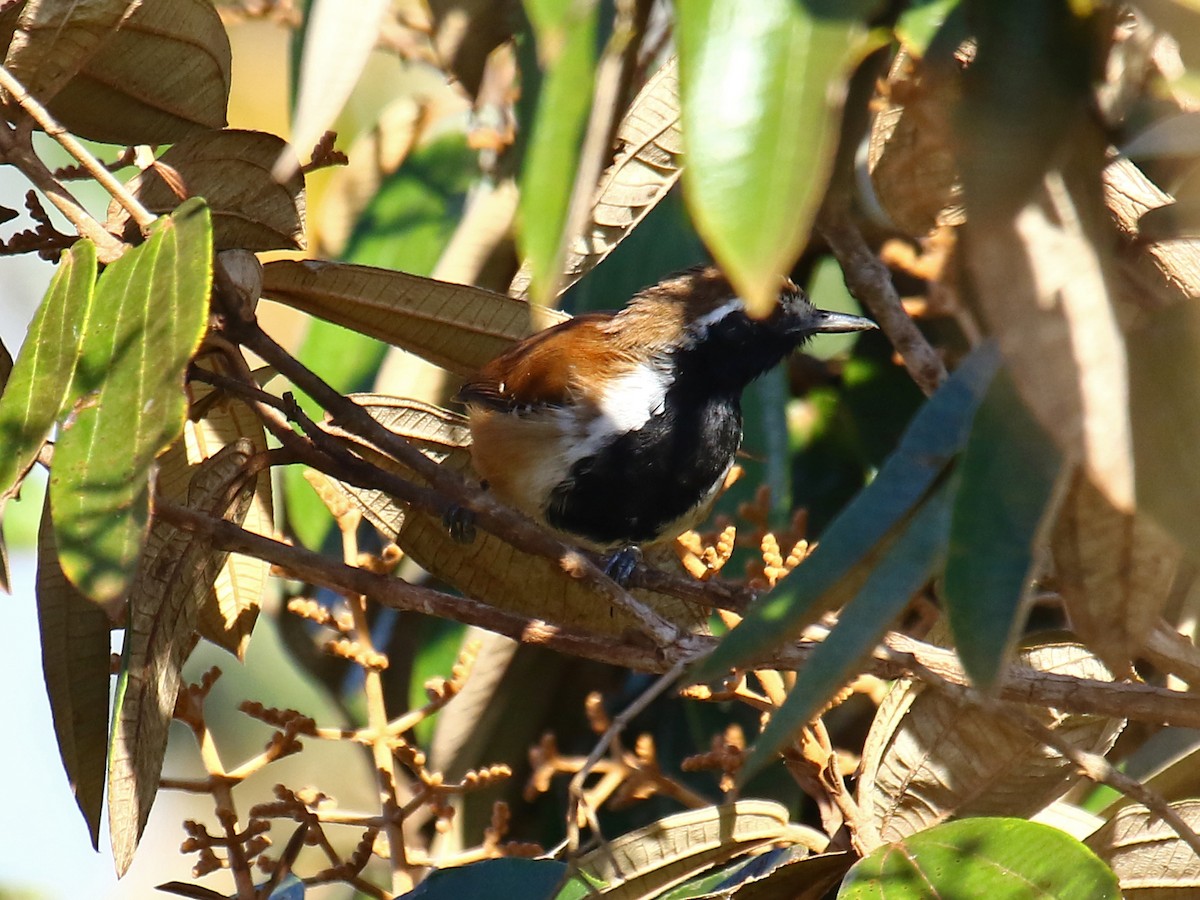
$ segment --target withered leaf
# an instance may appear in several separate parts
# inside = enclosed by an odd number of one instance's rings
[[[283,184],[275,180],[270,171],[282,153],[288,152],[286,142],[272,134],[245,130],[210,130],[189,134],[170,147],[153,166],[131,179],[126,185],[150,212],[167,214],[189,196],[203,196],[208,203],[213,216],[214,246],[218,251],[237,248],[254,251],[305,248],[305,176],[297,169]],[[108,208],[108,229],[115,231],[131,227],[129,213],[114,199]]]

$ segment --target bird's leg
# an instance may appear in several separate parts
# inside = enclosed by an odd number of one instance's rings
[[[458,505],[453,505],[447,509],[442,518],[443,524],[452,539],[458,544],[472,544],[476,538],[475,513],[469,509]]]
[[[624,586],[642,560],[642,553],[639,547],[635,545],[627,545],[614,552],[604,563],[604,570],[605,574],[620,585]]]

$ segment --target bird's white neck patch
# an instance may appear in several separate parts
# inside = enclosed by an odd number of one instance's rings
[[[666,394],[671,382],[669,367],[645,361],[608,382],[598,397],[597,406],[598,414],[588,422],[583,433],[579,435],[569,453],[569,464],[596,454],[599,450],[624,434],[639,430],[665,409]]]
[[[694,320],[688,326],[688,333],[696,340],[701,340],[706,336],[709,329],[714,325],[733,313],[745,310],[742,298],[735,296],[724,303]]]

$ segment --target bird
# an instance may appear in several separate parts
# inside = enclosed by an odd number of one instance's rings
[[[725,482],[742,442],[741,395],[745,388],[816,334],[861,331],[878,327],[869,318],[817,309],[802,289],[783,278],[775,306],[768,316],[755,319],[723,273],[707,264],[680,272],[641,291],[619,312],[581,314],[517,342],[465,381],[456,397],[466,405],[473,466],[487,488],[506,503],[576,546],[614,555],[672,540],[705,518]]]

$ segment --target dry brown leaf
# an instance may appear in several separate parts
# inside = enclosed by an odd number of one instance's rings
[[[619,635],[638,628],[636,620],[561,570],[557,561],[524,553],[496,536],[480,530],[471,544],[456,543],[444,523],[423,513],[411,513],[385,493],[339,484],[383,534],[398,544],[422,568],[468,595],[494,606],[558,625],[584,628],[600,634]],[[460,472],[470,473],[469,436],[465,418],[421,403],[378,395],[354,396],[386,428],[409,438],[429,457]],[[694,631],[703,628],[707,619],[698,607],[667,595],[637,590],[630,593],[673,623]],[[359,451],[380,466],[412,478],[411,472],[364,446]]]
[[[129,598],[123,688],[112,735],[108,777],[108,807],[111,843],[118,875],[123,875],[130,865],[158,789],[169,727],[181,681],[181,668],[193,646],[198,607],[211,588],[228,554],[214,549],[205,537],[158,522],[152,526]],[[255,482],[244,477],[246,463],[255,450],[251,442],[243,438],[195,468],[188,490],[188,506],[240,523],[249,508]]]
[[[479,288],[447,283],[407,273],[342,263],[285,260],[267,263],[263,268],[263,295],[288,305],[411,351],[452,372],[467,376],[528,334],[565,320],[566,314]]]
[[[1102,828],[1084,842],[1117,874],[1123,897],[1130,900],[1178,900],[1200,894],[1200,859],[1167,823],[1143,806],[1135,805],[1121,810]],[[1200,800],[1190,799],[1169,804],[1193,829],[1200,828]]]
[[[1159,621],[1183,554],[1177,542],[1144,515],[1120,513],[1082,473],[1077,473],[1059,512],[1051,540],[1058,586],[1067,608],[1073,631],[1115,672],[1125,671]]]
[[[60,755],[77,804],[88,828],[94,849],[98,844],[108,745],[108,704],[110,680],[110,622],[105,611],[82,594],[64,575],[58,561],[47,493],[38,537],[36,591],[43,673]]]
[[[271,168],[288,147],[285,141],[269,133],[241,130],[217,130],[192,133],[170,147],[158,160],[158,164],[137,175],[126,184],[149,211],[166,215],[188,196],[202,196],[212,212],[215,250],[238,248],[253,251],[305,248],[305,177],[297,169],[285,183],[279,183],[271,176]],[[116,232],[132,227],[128,213],[115,199],[109,206],[107,227]]]
[[[867,160],[875,197],[885,218],[911,237],[922,237],[938,226],[962,224],[963,215],[951,110],[955,108],[961,93],[957,70],[915,61],[906,51],[900,51],[889,72],[885,105],[873,117]]]
[[[1080,777],[1074,765],[1026,733],[1020,726],[977,708],[965,707],[945,694],[923,688],[918,681],[899,681],[877,711],[864,749],[858,799],[864,814],[876,825],[884,841],[897,841],[956,815],[1029,816],[1062,794]],[[1075,746],[1088,752],[1105,753],[1124,725],[1121,721],[1042,710],[1039,721]],[[1021,651],[1022,661],[1036,670],[1111,681],[1111,676],[1098,660],[1077,644],[1051,644]]]
[[[29,0],[22,9],[5,60],[5,66],[30,93],[43,103],[49,102],[67,82],[75,76],[141,3],[143,0],[94,0],[84,3],[73,0]]]
[[[158,490],[164,496],[182,503],[195,466],[214,456],[227,446],[241,440],[249,441],[256,454],[267,451],[265,430],[261,421],[246,404],[195,384],[192,388],[195,405],[205,411],[200,419],[186,422],[183,442],[175,445],[160,458]],[[269,579],[270,564],[263,560],[239,554],[229,554],[211,589],[199,603],[197,629],[201,636],[242,658],[248,645]],[[252,533],[269,536],[274,532],[272,491],[269,469],[258,473],[253,499],[240,525]],[[199,363],[207,367],[217,365],[202,359]]]
[[[77,135],[94,140],[127,145],[172,143],[197,130],[224,127],[230,84],[231,55],[227,34],[213,5],[207,0],[157,0],[140,5],[117,32],[107,39],[76,76],[64,85],[47,107],[60,123]]]
[[[619,127],[617,137],[620,148],[613,163],[602,176],[589,221],[585,224],[584,233],[574,238],[566,249],[560,292],[564,291],[607,257],[668,192],[683,172],[676,158],[683,152],[679,122],[678,60],[672,56],[647,83],[634,100]],[[510,297],[527,297],[531,279],[531,271],[526,263],[518,272],[509,288]]]

